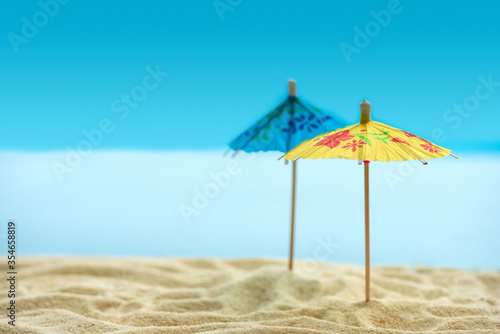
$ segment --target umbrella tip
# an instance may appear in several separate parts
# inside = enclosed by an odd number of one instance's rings
[[[360,103],[361,117],[360,123],[365,123],[371,120],[371,110],[372,104],[365,99],[362,99],[364,100]]]
[[[289,96],[293,96],[296,97],[297,88],[296,87],[296,81],[292,80],[294,79],[289,79],[288,82],[288,92]]]
[[[371,110],[371,108],[372,104],[365,99],[362,99],[364,100],[360,103],[360,107],[361,111],[366,110],[372,111]]]

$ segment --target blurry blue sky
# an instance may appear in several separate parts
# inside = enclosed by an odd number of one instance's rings
[[[500,84],[484,85],[478,77],[500,83],[500,48],[498,43],[500,3],[492,1],[400,1],[399,5],[393,1],[306,1],[222,0],[217,2],[218,12],[212,0],[196,1],[112,1],[108,0],[64,1],[56,8],[50,0],[26,1],[1,3],[0,86],[0,149],[31,150],[60,150],[77,145],[84,138],[81,131],[97,128],[102,119],[110,118],[113,128],[98,146],[102,149],[196,150],[221,148],[285,97],[287,78],[297,79],[299,95],[312,104],[338,115],[350,123],[359,121],[358,104],[365,97],[373,103],[373,118],[416,133],[453,150],[500,150],[500,133],[483,128],[497,117],[500,100]],[[124,117],[122,96],[142,85],[148,67],[157,68],[170,74]],[[460,114],[453,110],[454,104],[465,104],[472,111]],[[348,45],[358,48],[347,59],[340,46]],[[368,32],[371,36],[355,40],[358,29]],[[40,3],[51,3],[46,6],[53,16],[43,15]],[[376,15],[385,20],[384,25],[374,24]],[[392,9],[391,18],[382,15]]]
[[[498,115],[500,100],[500,47],[498,41],[500,3],[492,1],[324,1],[204,0],[194,1],[27,0],[2,2],[0,14],[0,75],[0,182],[1,186],[0,221],[18,220],[22,254],[218,256],[263,256],[286,257],[288,244],[290,168],[276,161],[275,152],[249,163],[247,154],[234,159],[222,159],[221,152],[231,140],[286,98],[286,80],[296,79],[300,98],[351,123],[359,121],[358,105],[364,97],[373,103],[372,118],[408,130],[453,150],[461,159],[435,159],[426,167],[405,163],[373,164],[373,264],[423,264],[472,268],[499,268],[498,255],[498,198],[490,189],[498,189],[500,179],[493,177],[500,166],[500,133],[490,127]],[[296,253],[299,258],[312,257],[320,237],[330,236],[341,246],[327,261],[363,263],[363,225],[362,170],[352,161],[305,162],[299,166]],[[212,173],[225,170],[230,161],[240,161],[242,172],[187,224],[179,208],[194,203],[197,193],[212,183]],[[98,152],[70,165],[68,149],[84,149],[82,142]],[[59,178],[53,163],[66,162],[72,169]],[[397,175],[401,181],[393,189],[386,173]],[[136,237],[145,231],[143,221],[148,222],[147,239]],[[148,150],[181,152],[143,152]],[[496,151],[484,153],[463,151]]]

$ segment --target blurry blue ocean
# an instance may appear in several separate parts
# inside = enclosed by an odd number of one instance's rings
[[[18,224],[18,251],[21,257],[29,255],[195,257],[221,257],[225,258],[256,257],[287,258],[289,245],[291,166],[277,160],[279,153],[222,157],[222,152],[178,152],[105,151],[92,153],[66,170],[55,171],[53,167],[65,162],[67,152],[37,153],[0,152],[0,233],[2,248],[7,252],[6,241],[7,220],[14,219]],[[474,269],[500,269],[500,177],[500,154],[459,153],[459,160],[448,157],[432,160],[425,166],[417,162],[371,163],[371,259],[373,265],[420,265]],[[297,258],[342,263],[364,264],[363,168],[356,161],[338,160],[300,160],[298,164],[297,209],[295,252]]]

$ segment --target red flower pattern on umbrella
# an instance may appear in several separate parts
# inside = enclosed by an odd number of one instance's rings
[[[353,140],[353,142],[352,143],[348,143],[344,146],[341,148],[352,149],[352,152],[355,152],[356,150],[356,148],[361,148],[363,144],[367,144],[361,140]]]
[[[429,153],[436,153],[441,151],[439,150],[435,147],[429,142],[429,143],[419,145],[424,148],[424,149],[429,151]]]
[[[315,146],[326,146],[332,149],[338,146],[343,141],[349,140],[355,137],[354,135],[349,135],[349,130],[345,130],[333,134],[331,135],[326,136],[314,145]]]
[[[412,137],[416,137],[430,144],[432,144],[431,142],[425,139],[415,135],[406,131],[402,130],[406,135],[406,136],[411,138]]]
[[[410,148],[410,144],[403,140],[399,138],[393,138],[389,141],[397,143],[402,143],[408,145]]]

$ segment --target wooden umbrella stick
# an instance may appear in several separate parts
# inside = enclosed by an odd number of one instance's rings
[[[290,244],[289,265],[289,271],[293,271],[293,263],[294,241],[294,231],[295,213],[295,209],[296,187],[296,161],[292,161],[292,196],[291,217],[291,235]]]
[[[297,86],[295,81],[290,79],[289,81],[288,79],[288,88],[289,96],[297,97]]]
[[[365,284],[366,302],[370,302],[370,255],[369,220],[369,161],[364,161],[364,170],[365,192]]]

